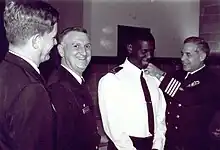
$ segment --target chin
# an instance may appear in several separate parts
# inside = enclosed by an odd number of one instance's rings
[[[190,70],[190,68],[184,67],[183,66],[183,70],[189,72]]]
[[[82,72],[83,73],[86,69],[86,67],[84,66],[78,66],[78,71],[79,69],[81,73]]]
[[[48,56],[45,56],[42,60],[42,62],[48,61],[50,58],[49,54]]]
[[[146,69],[147,68],[149,63],[144,63],[146,64],[142,64],[141,68],[144,69]]]

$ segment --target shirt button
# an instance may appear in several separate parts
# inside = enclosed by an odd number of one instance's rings
[[[169,102],[169,104],[172,104],[172,102]]]
[[[180,107],[183,105],[179,104],[177,105]]]
[[[168,125],[168,121],[166,124]]]
[[[166,112],[169,114],[170,114],[170,112]]]
[[[179,114],[178,116],[177,114],[176,118],[180,118]]]
[[[98,150],[98,146],[97,146],[94,148]]]
[[[83,108],[84,107],[87,105],[83,104]]]
[[[175,125],[175,129],[178,129],[177,125],[176,127]]]

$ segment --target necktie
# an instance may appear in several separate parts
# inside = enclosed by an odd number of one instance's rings
[[[85,85],[85,80],[82,76],[81,79],[82,80],[81,85]]]
[[[140,78],[141,83],[145,98],[145,100],[147,105],[148,115],[148,119],[149,131],[154,137],[154,121],[153,108],[150,95],[145,79],[143,77],[143,73],[142,71]]]

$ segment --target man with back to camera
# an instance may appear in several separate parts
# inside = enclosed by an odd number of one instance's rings
[[[61,57],[61,65],[52,74],[49,78],[48,87],[52,100],[57,111],[57,150],[93,150],[98,149],[100,138],[99,134],[97,132],[96,119],[94,115],[94,105],[90,94],[84,82],[83,73],[87,67],[90,62],[91,58],[91,45],[89,37],[86,30],[82,28],[78,27],[71,27],[64,30],[59,36],[58,51]]]
[[[49,53],[51,49],[56,43],[55,38],[57,31],[58,12],[48,4],[42,1],[28,2],[17,2],[11,1],[5,6],[4,17],[4,24],[9,45],[9,51],[0,65],[0,142],[0,149],[5,150],[53,150],[53,133],[54,125],[53,127],[54,112],[48,93],[45,86],[44,80],[41,76],[38,67],[40,63],[49,59]]]
[[[179,149],[190,150],[208,150],[210,141],[208,128],[219,103],[220,97],[218,89],[219,84],[218,77],[209,67],[205,65],[205,60],[209,57],[210,49],[208,43],[203,39],[199,37],[189,37],[184,40],[184,45],[181,54],[182,54],[181,59],[183,67],[183,70],[176,71],[174,74],[167,74],[150,63],[147,69],[148,73],[157,77],[162,81],[160,85],[161,90],[164,92],[167,103],[166,121],[167,123],[167,132],[166,137],[167,141],[166,146],[166,150],[175,150]]]
[[[126,33],[128,38],[127,47],[128,56],[123,64],[115,68],[100,79],[98,87],[98,92],[99,104],[104,130],[110,140],[108,144],[108,150],[163,150],[165,139],[166,126],[165,123],[165,113],[166,105],[163,94],[158,87],[158,81],[153,77],[143,74],[143,69],[146,68],[153,55],[155,48],[155,41],[153,35],[144,29],[137,29]]]

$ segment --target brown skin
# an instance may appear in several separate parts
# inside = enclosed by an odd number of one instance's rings
[[[128,60],[136,66],[141,69],[146,69],[150,61],[154,55],[155,45],[154,41],[147,41],[139,40],[133,44],[129,44],[127,47],[127,48],[129,55]]]

